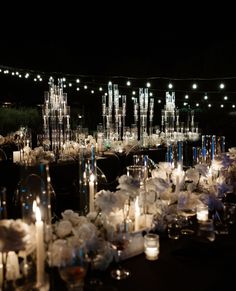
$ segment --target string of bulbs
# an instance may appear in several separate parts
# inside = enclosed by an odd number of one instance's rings
[[[184,106],[200,107],[200,102],[204,101],[203,105],[209,108],[214,107],[213,104],[220,108],[229,107],[233,109],[236,108],[236,98],[232,95],[236,95],[236,86],[233,91],[227,89],[227,84],[234,85],[236,77],[210,78],[180,78],[160,76],[154,76],[145,78],[128,76],[100,76],[77,74],[79,75],[67,74],[60,72],[52,72],[38,71],[30,69],[15,68],[15,67],[0,65],[0,76],[11,77],[16,79],[33,81],[35,83],[48,82],[51,76],[55,79],[59,78],[63,80],[63,86],[69,90],[75,90],[76,92],[83,91],[89,92],[91,94],[106,94],[108,81],[110,82],[118,84],[120,89],[126,90],[128,94],[133,98],[138,95],[138,89],[141,87],[148,87],[150,96],[157,97],[157,102],[161,104],[164,100],[164,95],[167,90],[176,92],[176,101]],[[213,89],[203,90],[202,83],[212,84]],[[212,97],[217,94],[220,97],[216,101],[216,97]],[[185,87],[183,89],[183,82]],[[196,96],[198,97],[196,101]]]

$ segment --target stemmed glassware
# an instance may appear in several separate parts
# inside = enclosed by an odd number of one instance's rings
[[[126,226],[126,222],[124,222],[124,225],[118,225],[117,229],[113,234],[111,241],[112,247],[116,250],[117,254],[117,266],[113,269],[111,271],[111,275],[113,279],[120,280],[125,279],[130,276],[130,271],[122,266],[121,263],[122,252],[126,249],[129,244],[130,240],[130,238],[128,230]]]
[[[84,245],[80,245],[72,246],[71,246],[67,244],[63,245],[60,251],[61,261],[59,269],[59,273],[62,279],[66,282],[68,290],[77,290],[82,291],[84,286],[84,279],[86,275],[87,271],[88,263],[87,256]]]
[[[186,235],[190,235],[194,233],[194,231],[191,225],[191,222],[190,217],[194,217],[192,216],[196,215],[196,205],[194,201],[191,196],[191,195],[192,194],[187,191],[183,191],[185,192],[180,192],[177,205],[177,214],[185,218],[182,229],[181,230],[181,234]]]

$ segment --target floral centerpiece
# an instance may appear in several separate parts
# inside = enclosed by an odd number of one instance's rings
[[[67,210],[62,213],[62,219],[58,221],[52,225],[53,229],[53,239],[49,249],[50,257],[50,262],[51,266],[60,266],[61,261],[60,252],[61,247],[65,244],[72,247],[77,246],[84,243],[88,254],[93,254],[93,261],[95,268],[103,270],[107,268],[111,261],[113,257],[113,251],[109,243],[104,239],[103,232],[91,221],[89,217],[81,216],[77,213],[71,210]]]
[[[0,274],[0,287],[4,285],[9,280],[16,280],[22,276],[20,269],[20,262],[19,258],[24,259],[23,262],[24,263],[25,258],[32,253],[35,249],[35,232],[34,225],[29,225],[24,222],[20,219],[15,220],[11,219],[0,220]]]

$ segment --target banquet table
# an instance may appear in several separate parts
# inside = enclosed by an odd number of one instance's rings
[[[161,235],[160,240],[160,252],[158,260],[154,261],[150,261],[146,259],[144,253],[126,260],[122,264],[131,270],[131,275],[128,279],[117,281],[111,278],[110,273],[110,267],[104,272],[97,273],[103,283],[100,287],[90,288],[89,285],[90,275],[87,276],[84,291],[94,290],[125,291],[135,290],[146,291],[150,290],[167,291],[171,290],[196,291],[235,290],[235,282],[236,270],[235,266],[236,258],[236,225],[230,227],[229,231],[229,235],[217,235],[214,242],[202,240],[196,237],[188,238],[181,238],[178,240],[171,240],[165,235]],[[51,278],[51,291],[58,290],[66,290],[64,283],[55,271]]]

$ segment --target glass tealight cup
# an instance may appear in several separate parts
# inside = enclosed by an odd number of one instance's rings
[[[215,240],[215,234],[214,223],[212,219],[209,219],[205,221],[200,221],[198,224],[198,236],[204,239],[211,241],[211,242]]]
[[[159,256],[159,249],[160,245],[159,240],[159,235],[151,233],[149,233],[144,236],[144,251],[146,258],[146,259],[151,260],[157,260]]]

